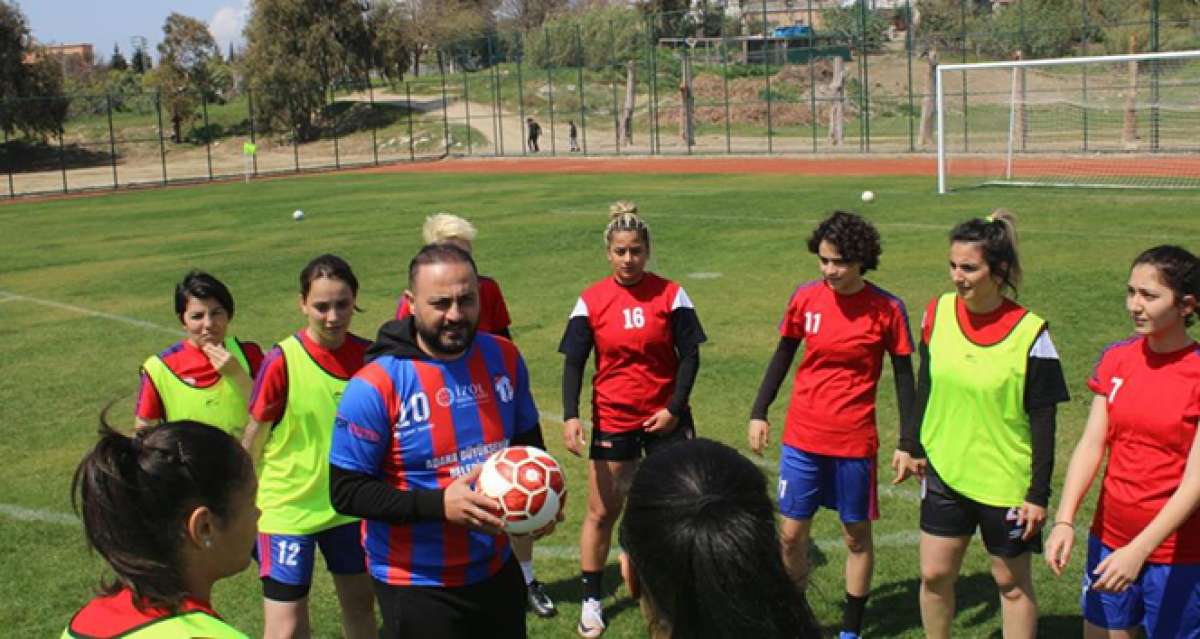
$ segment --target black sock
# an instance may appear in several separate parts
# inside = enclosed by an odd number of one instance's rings
[[[599,601],[603,599],[602,584],[603,571],[582,571],[581,578],[583,595],[583,599],[595,599]]]
[[[869,595],[859,597],[847,593],[845,605],[843,613],[842,628],[843,631],[861,634],[862,627],[865,608]]]

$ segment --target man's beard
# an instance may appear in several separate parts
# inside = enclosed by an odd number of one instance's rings
[[[433,355],[450,356],[460,355],[470,347],[477,332],[477,326],[472,326],[464,321],[453,326],[462,334],[462,338],[458,340],[448,340],[442,336],[442,331],[448,326],[444,323],[440,329],[432,329],[414,320],[415,328],[422,341],[424,346],[433,351]]]

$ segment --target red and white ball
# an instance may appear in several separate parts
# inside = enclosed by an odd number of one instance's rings
[[[512,534],[527,534],[542,528],[554,520],[565,501],[567,489],[564,472],[558,462],[545,451],[529,446],[513,446],[496,452],[485,461],[475,489],[483,495],[497,499],[502,507],[501,518],[506,522],[506,531]]]

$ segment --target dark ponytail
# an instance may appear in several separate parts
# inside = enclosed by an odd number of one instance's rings
[[[985,218],[974,218],[961,223],[954,227],[950,234],[951,243],[973,243],[979,245],[992,276],[999,278],[1001,292],[1008,288],[1015,298],[1022,276],[1022,269],[1018,255],[1018,245],[1015,215],[1004,209],[997,209]]]
[[[196,507],[205,506],[221,519],[230,518],[234,493],[253,477],[253,467],[248,455],[236,440],[218,428],[192,421],[169,422],[141,429],[130,438],[112,429],[102,417],[99,440],[78,465],[72,481],[72,506],[83,521],[88,544],[111,565],[116,581],[101,586],[108,595],[126,586],[133,591],[135,602],[175,609],[189,593],[185,589],[180,551],[187,537],[187,520]]]
[[[643,594],[648,597],[654,625],[669,629],[669,636],[692,639],[804,639],[821,635],[802,597],[783,565],[772,504],[763,474],[747,459],[729,446],[700,438],[668,447],[645,458],[634,476],[619,531],[620,544],[632,562]]]

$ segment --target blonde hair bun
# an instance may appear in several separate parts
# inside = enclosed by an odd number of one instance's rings
[[[611,204],[609,208],[610,219],[617,219],[623,216],[628,215],[636,216],[638,212],[638,207],[636,203],[626,200],[620,200]]]
[[[434,214],[426,218],[422,231],[423,238],[426,244],[440,243],[452,240],[464,240],[469,243],[473,242],[477,234],[476,228],[467,220],[456,215],[442,212]]]

